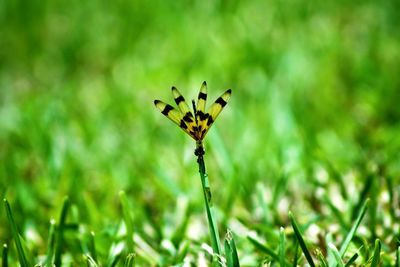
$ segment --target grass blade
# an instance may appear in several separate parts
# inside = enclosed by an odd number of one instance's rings
[[[178,206],[180,211],[176,213],[176,217],[178,218],[177,223],[177,227],[173,234],[171,238],[171,240],[175,247],[177,248],[181,245],[179,244],[185,241],[185,236],[187,228],[189,224],[189,218],[190,220],[192,210],[189,205],[185,200],[185,202],[181,201],[178,198],[177,208]]]
[[[375,267],[379,266],[380,260],[381,243],[379,239],[377,239],[376,238],[375,243],[374,253],[372,257],[371,267]]]
[[[112,244],[110,249],[108,258],[106,266],[109,267],[114,267],[118,263],[122,256],[122,252],[125,246],[122,242],[118,244]]]
[[[369,203],[369,199],[367,199],[363,205],[358,215],[356,220],[353,225],[350,231],[346,237],[343,243],[339,252],[342,258],[347,249],[350,243],[364,216],[368,207]]]
[[[240,267],[237,251],[232,232],[228,229],[225,239],[225,253],[228,267]]]
[[[358,228],[363,218],[366,213],[369,203],[369,199],[367,199],[364,203],[357,217],[357,218],[353,224],[351,229],[347,235],[343,243],[339,252],[340,257],[341,259],[344,255],[348,247]],[[328,257],[329,266],[336,266],[334,257]],[[332,250],[328,250],[328,255],[332,252],[334,252]]]
[[[292,213],[290,212],[289,211],[289,216],[292,226],[294,230],[295,235],[306,258],[308,262],[311,267],[315,267],[315,265],[312,258],[310,253],[305,243],[300,231],[294,218]]]
[[[89,235],[88,250],[88,251],[95,262],[97,262],[97,256],[95,244],[95,238],[94,240],[95,234],[92,230]]]
[[[341,174],[339,172],[330,161],[326,160],[325,159],[326,166],[330,177],[338,184],[341,194],[346,201],[348,198],[348,194],[346,189],[346,185]]]
[[[7,244],[3,244],[2,259],[2,267],[8,267],[8,248]]]
[[[277,254],[271,249],[266,246],[254,238],[250,236],[247,236],[248,239],[256,248],[270,256],[272,259],[278,262],[280,261],[278,254]],[[285,261],[286,266],[291,264],[287,261]]]
[[[361,191],[358,203],[353,207],[351,219],[352,217],[352,219],[356,218],[357,215],[357,211],[361,209],[359,208],[365,206],[365,202],[368,201],[369,203],[369,198],[368,200],[367,196],[370,191],[373,184],[374,177],[372,175],[368,175],[366,178],[366,181],[364,182],[364,186],[362,191]],[[364,201],[364,205],[363,203]]]
[[[121,254],[117,254],[115,255],[110,259],[108,264],[105,266],[111,267],[115,267],[119,261],[121,257]]]
[[[332,214],[339,223],[340,224],[342,229],[347,229],[347,225],[343,218],[343,217],[339,210],[332,202],[327,195],[324,195],[323,198],[324,202],[327,204],[330,209],[332,213]]]
[[[336,264],[336,261],[332,251],[333,250],[327,249],[327,254],[326,258],[328,262],[328,266],[331,267],[335,264]],[[325,240],[325,246],[328,247],[330,243],[334,243],[333,238],[331,233],[327,233]]]
[[[227,267],[233,267],[234,265],[233,266],[233,261],[231,255],[231,249],[227,240],[227,239],[226,237],[224,244],[225,254],[227,265]]]
[[[323,267],[328,267],[328,265],[323,254],[322,253],[320,249],[317,249],[316,251],[317,255],[318,260],[319,258],[320,266]]]
[[[298,250],[299,247],[298,242],[294,241],[296,242],[295,248],[295,252],[293,261],[293,265],[291,266],[295,267],[297,266],[298,258],[298,253],[299,255]]]
[[[355,253],[349,260],[345,265],[345,267],[348,267],[352,265],[350,264],[353,264],[358,257],[359,256],[358,253]]]
[[[135,260],[136,254],[134,253],[129,253],[126,258],[124,265],[124,267],[131,267],[135,266]]]
[[[53,265],[52,263],[54,259],[55,245],[55,240],[56,236],[55,233],[56,233],[55,229],[56,229],[54,220],[52,220],[50,221],[49,238],[48,236],[47,251],[46,259],[44,265],[44,266],[48,267],[52,267]]]
[[[396,252],[396,267],[400,267],[400,246],[398,246]]]
[[[178,251],[175,257],[174,262],[183,262],[189,251],[190,246],[188,241],[182,241]]]
[[[11,229],[12,235],[15,241],[18,256],[21,267],[25,267],[32,266],[28,261],[26,257],[17,227],[17,226],[13,217],[12,213],[11,208],[7,200],[7,199],[2,200],[4,201],[7,217],[9,222],[11,226]]]
[[[395,198],[395,194],[393,188],[394,188],[392,180],[393,180],[393,176],[385,174],[384,176],[388,177],[385,179],[386,183],[386,189],[388,190],[389,196],[389,203],[393,203],[389,206],[389,211],[393,219],[397,218],[396,217],[395,206],[396,201]]]
[[[62,260],[62,248],[64,236],[64,231],[66,227],[66,219],[70,204],[69,199],[68,197],[65,197],[64,200],[60,216],[58,228],[57,229],[55,246],[54,265],[57,266],[61,266]]]
[[[280,228],[279,245],[279,249],[278,247],[279,254],[279,258],[280,266],[283,267],[285,266],[285,235],[284,228],[282,227]]]
[[[126,240],[127,248],[129,253],[133,253],[135,252],[134,243],[134,232],[133,221],[131,213],[131,209],[128,200],[124,191],[120,191],[119,195],[121,203],[123,213],[123,217],[126,228]]]
[[[87,266],[90,267],[98,267],[98,264],[96,262],[90,255],[86,254],[85,257],[86,255],[87,262]]]
[[[263,252],[267,254],[273,259],[276,261],[279,261],[279,257],[274,251],[263,244],[259,242],[259,241],[254,238],[250,236],[247,236],[247,237],[252,244],[258,249]]]
[[[336,265],[338,265],[340,267],[344,267],[344,264],[341,258],[341,256],[338,250],[334,244],[329,242],[328,247],[331,251],[336,261]]]
[[[234,264],[232,265],[235,267],[240,267],[240,266],[237,250],[236,246],[233,235],[232,238],[229,242],[230,246],[232,250],[232,259]]]

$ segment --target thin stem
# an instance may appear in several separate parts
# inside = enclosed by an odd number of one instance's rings
[[[204,196],[206,210],[209,227],[210,236],[212,244],[214,255],[216,254],[221,255],[220,242],[218,230],[212,203],[212,199],[208,176],[206,173],[206,169],[204,159],[202,154],[200,153],[198,157],[197,161],[199,165],[199,170]]]

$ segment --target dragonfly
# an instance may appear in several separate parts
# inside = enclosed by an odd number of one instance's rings
[[[231,95],[232,91],[231,89],[226,90],[211,106],[207,112],[205,112],[207,96],[207,85],[205,81],[202,84],[198,95],[197,104],[192,99],[193,114],[189,107],[189,106],[182,95],[174,85],[172,88],[172,94],[177,105],[178,109],[160,100],[154,100],[154,104],[161,112],[164,115],[169,119],[176,124],[191,137],[196,141],[196,145],[195,156],[203,156],[205,152],[202,141],[220,113],[227,103]]]

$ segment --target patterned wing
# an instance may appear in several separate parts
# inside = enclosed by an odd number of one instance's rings
[[[204,138],[204,133],[205,135],[207,125],[207,121],[209,114],[205,113],[205,109],[207,97],[207,85],[205,80],[201,86],[198,97],[197,105],[196,118],[198,126],[198,130],[200,138],[200,139]]]
[[[164,115],[176,124],[183,130],[193,138],[196,139],[192,129],[195,124],[194,120],[189,118],[185,117],[182,112],[176,109],[170,105],[163,102],[159,100],[155,100],[154,103],[155,105],[161,112]]]
[[[174,99],[175,102],[178,106],[183,115],[184,114],[182,119],[187,126],[188,126],[187,131],[195,140],[197,140],[196,133],[197,131],[196,122],[194,118],[193,114],[190,110],[188,105],[181,93],[179,92],[177,88],[173,86],[172,88],[172,92]]]
[[[193,117],[193,116],[189,108],[189,107],[181,93],[179,92],[177,88],[173,86],[171,90],[174,98],[175,103],[177,104],[179,108],[183,115],[184,114]]]
[[[203,138],[210,128],[220,113],[227,103],[231,95],[232,90],[230,89],[229,89],[223,93],[212,105],[209,110],[207,122],[204,134],[202,137]]]

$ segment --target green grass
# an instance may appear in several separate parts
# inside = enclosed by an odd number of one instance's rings
[[[170,102],[170,88],[173,84],[190,100],[196,96],[201,82],[207,80],[210,99],[214,99],[223,91],[231,87],[232,97],[205,139],[205,158],[222,257],[217,259],[229,266],[258,266],[264,263],[274,266],[303,266],[313,262],[318,266],[399,266],[399,221],[400,133],[398,100],[400,96],[400,33],[397,1],[339,1],[327,2],[285,1],[205,1],[193,3],[160,1],[106,2],[90,1],[80,2],[24,1],[0,1],[0,193],[5,201],[0,211],[0,240],[3,245],[2,266],[50,266],[54,263],[63,266],[195,266],[211,264],[213,256],[201,184],[192,140],[160,114],[153,104],[154,98]]]

